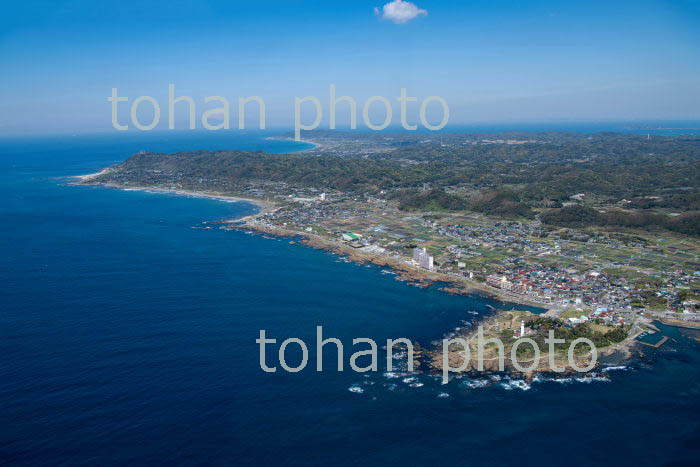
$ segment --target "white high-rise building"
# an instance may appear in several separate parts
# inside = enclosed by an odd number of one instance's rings
[[[413,249],[413,259],[417,264],[418,262],[419,264],[421,255],[425,252],[425,249],[417,247]]]
[[[433,258],[430,254],[429,256],[427,253],[422,257],[420,265],[424,268],[432,271],[434,267],[433,262]]]
[[[434,266],[433,261],[433,257],[427,253],[425,248],[416,247],[413,251],[413,260],[421,267],[428,270],[433,270]]]

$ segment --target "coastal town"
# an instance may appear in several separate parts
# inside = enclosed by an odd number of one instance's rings
[[[330,251],[351,261],[376,263],[398,279],[420,287],[434,285],[451,294],[485,293],[506,302],[535,307],[558,329],[583,329],[607,343],[636,340],[653,346],[663,341],[653,322],[700,329],[700,244],[696,241],[694,204],[697,197],[687,183],[695,183],[680,168],[668,169],[655,187],[643,182],[633,193],[615,178],[602,188],[598,181],[610,173],[610,164],[625,173],[625,181],[641,172],[657,178],[656,159],[634,158],[638,166],[630,166],[618,147],[623,146],[635,154],[650,147],[665,151],[671,161],[696,148],[693,142],[680,138],[652,141],[624,135],[581,136],[561,134],[523,135],[440,135],[439,139],[385,135],[320,134],[311,143],[316,146],[299,154],[278,155],[241,151],[199,151],[164,154],[140,152],[118,165],[79,179],[77,183],[106,185],[118,188],[160,190],[183,194],[253,202],[260,208],[257,214],[240,219],[209,221],[193,228],[209,230],[215,227],[260,233]],[[538,181],[539,174],[559,169],[564,162],[570,166],[568,178],[581,176],[576,166],[598,171],[594,182],[586,178],[565,185],[550,176]],[[535,318],[531,316],[523,322],[529,326]]]
[[[412,269],[430,274],[437,280],[455,280],[478,286],[507,300],[540,306],[573,325],[589,321],[610,326],[631,326],[641,317],[675,319],[691,323],[700,323],[700,304],[691,293],[700,286],[700,272],[697,245],[677,239],[615,234],[574,229],[552,229],[535,220],[529,222],[497,219],[478,214],[458,215],[431,212],[415,213],[401,211],[383,196],[355,197],[340,193],[329,194],[318,190],[295,190],[293,194],[278,198],[284,205],[244,220],[243,228],[290,236],[312,236],[331,245],[348,247],[355,257],[384,258]]]

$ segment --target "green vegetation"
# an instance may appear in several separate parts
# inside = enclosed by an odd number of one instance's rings
[[[468,199],[463,196],[447,193],[441,188],[435,188],[429,191],[407,190],[399,190],[393,194],[392,198],[398,200],[400,209],[405,210],[440,211],[462,211],[466,210],[509,218],[525,217],[530,218],[534,217],[534,213],[527,204],[521,202],[518,194],[511,190],[486,190],[479,192]]]
[[[399,208],[404,210],[441,211],[461,211],[467,209],[467,202],[462,196],[448,194],[442,189],[436,188],[429,191],[421,192],[413,190],[402,192],[393,197],[399,201]]]
[[[334,132],[318,134],[334,141],[337,149],[296,154],[273,155],[260,152],[230,151],[195,151],[166,154],[143,153],[135,155],[94,181],[198,190],[203,189],[234,193],[246,184],[269,183],[340,191],[351,194],[385,194],[404,210],[460,212],[470,211],[508,218],[533,218],[540,210],[542,222],[555,226],[598,226],[614,229],[668,230],[689,235],[700,236],[700,138],[686,136],[644,138],[639,136],[606,133],[586,136],[555,133],[527,134],[510,133],[497,135],[439,134],[439,140],[426,139],[424,135],[355,134]],[[352,153],[351,148],[358,142],[376,148],[368,154]]]
[[[611,227],[654,229],[665,229],[689,235],[700,236],[700,211],[686,212],[676,217],[650,212],[628,212],[616,210],[601,212],[586,206],[576,205],[548,211],[542,215],[542,221],[549,224],[572,227],[582,227],[590,225],[595,225]]]
[[[536,334],[532,337],[538,344],[542,348],[547,348],[544,339],[548,337],[549,330],[553,330],[555,338],[566,340],[565,344],[559,344],[555,345],[555,350],[567,350],[569,345],[577,338],[586,338],[591,340],[597,348],[602,348],[622,341],[628,336],[628,328],[620,326],[612,327],[605,332],[600,331],[604,327],[587,323],[579,324],[570,328],[563,325],[563,322],[555,319],[542,317],[538,317],[527,322],[527,326],[536,331]],[[582,346],[576,350],[588,351],[587,346]]]
[[[578,318],[585,313],[582,312],[582,311],[571,308],[570,308],[561,313],[560,318],[564,319],[573,318]]]

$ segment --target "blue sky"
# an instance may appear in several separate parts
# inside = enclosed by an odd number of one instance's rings
[[[351,95],[361,105],[368,96],[381,95],[394,101],[402,86],[419,98],[439,94],[450,106],[450,123],[556,120],[700,120],[700,1],[607,1],[565,2],[543,1],[414,1],[428,13],[401,25],[378,17],[373,10],[389,0],[336,2],[304,1],[173,1],[135,2],[69,1],[6,3],[0,22],[0,133],[37,132],[83,132],[111,130],[109,96],[113,86],[124,96],[152,95],[167,112],[167,84],[174,83],[178,94],[189,94],[200,104],[207,95],[223,95],[234,104],[238,96],[259,95],[266,101],[268,126],[292,124],[294,96],[316,95],[327,106],[329,83],[336,84],[339,94]],[[417,110],[409,108],[410,120],[416,121]],[[119,112],[128,120],[128,106]],[[398,107],[394,107],[394,121],[398,120]]]

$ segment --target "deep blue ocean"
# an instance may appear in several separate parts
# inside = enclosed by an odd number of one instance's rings
[[[140,151],[233,148],[285,152],[306,148],[302,143],[264,140],[259,134],[222,134],[207,133],[120,134],[0,139],[0,465],[25,466],[64,465],[333,465],[337,466],[446,465],[612,465],[619,466],[700,465],[700,343],[689,338],[689,331],[663,327],[671,342],[657,350],[649,349],[640,361],[604,372],[588,384],[574,380],[534,382],[529,388],[510,379],[457,379],[445,385],[427,375],[392,378],[380,371],[366,376],[349,371],[352,338],[409,338],[426,344],[503,304],[481,297],[458,297],[401,283],[378,268],[343,262],[333,255],[296,244],[237,231],[191,229],[204,221],[228,219],[256,212],[253,205],[164,194],[66,185],[66,177],[94,172]],[[301,338],[309,347],[309,365],[299,373],[261,371],[257,338],[262,328],[278,344],[268,346],[268,364],[277,366],[279,342],[289,337]],[[316,372],[315,326],[323,325],[325,337],[337,337],[345,343],[345,372],[334,371],[335,351],[330,347],[324,355],[325,372]],[[291,344],[286,355],[290,364],[299,363],[298,347]]]

